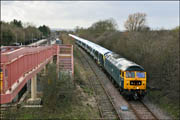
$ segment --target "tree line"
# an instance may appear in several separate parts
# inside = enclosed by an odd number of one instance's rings
[[[175,118],[179,118],[179,96],[179,89],[180,91],[179,84],[180,86],[179,79],[179,31],[179,26],[172,29],[168,29],[152,30],[147,24],[146,13],[135,13],[130,15],[124,23],[125,31],[119,31],[117,28],[116,20],[110,19],[98,21],[87,28],[77,27],[76,26],[74,34],[75,34],[81,37],[89,40],[98,44],[123,56],[129,60],[133,61],[138,64],[144,67],[144,68],[147,73],[147,82],[148,87],[152,88],[156,88],[161,91],[148,91],[148,96],[151,100],[165,109]]]
[[[24,45],[31,43],[34,41],[44,38],[49,36],[51,32],[49,27],[45,25],[37,27],[29,23],[23,23],[21,22],[23,21],[14,19],[14,20],[10,22],[0,21],[1,29],[0,35],[1,37],[1,45],[5,46],[12,45],[14,43],[20,43]]]

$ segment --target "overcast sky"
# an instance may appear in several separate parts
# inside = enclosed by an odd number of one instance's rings
[[[125,2],[125,1],[96,1],[60,1],[62,2],[56,1],[6,1],[1,1],[1,20],[8,22],[14,19],[20,20],[23,22],[28,22],[32,23],[37,26],[43,25],[43,24],[47,25],[51,28],[62,28],[71,29],[77,26],[84,27],[89,27],[93,23],[97,21],[112,18],[117,22],[120,30],[124,30],[124,23],[128,17],[128,15],[134,13],[138,12],[142,12],[147,14],[147,25],[154,29],[162,29],[160,28],[170,29],[175,27],[179,25],[179,2],[177,1],[169,2],[171,1],[163,1],[159,2],[153,1],[142,1],[144,2],[136,1],[133,2],[129,1]]]

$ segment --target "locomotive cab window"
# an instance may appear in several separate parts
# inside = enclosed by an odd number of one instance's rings
[[[135,78],[135,72],[128,72],[127,70],[126,74],[126,78]]]
[[[145,72],[136,72],[136,76],[139,78],[145,78]]]

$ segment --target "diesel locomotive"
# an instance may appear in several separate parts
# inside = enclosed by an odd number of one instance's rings
[[[147,77],[146,72],[145,72],[143,67],[131,61],[130,61],[123,57],[101,46],[89,41],[74,35],[70,34],[68,35],[75,39],[76,44],[83,48],[86,51],[94,58],[97,62],[109,75],[111,79],[115,85],[119,89],[120,93],[128,97],[128,98],[141,99],[146,95],[146,87]]]

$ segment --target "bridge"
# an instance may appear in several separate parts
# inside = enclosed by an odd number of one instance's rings
[[[36,42],[35,44],[28,46],[5,46],[1,48],[1,59],[0,80],[0,88],[1,86],[0,93],[0,104],[10,103],[18,94],[25,85],[29,79],[30,81],[31,79],[31,100],[35,100],[36,98],[36,92],[37,76],[36,78],[37,73],[41,71],[48,63],[53,61],[53,57],[57,55],[57,64],[58,70],[68,71],[72,76],[74,72],[73,59],[73,46],[71,45],[51,45],[39,46]]]

